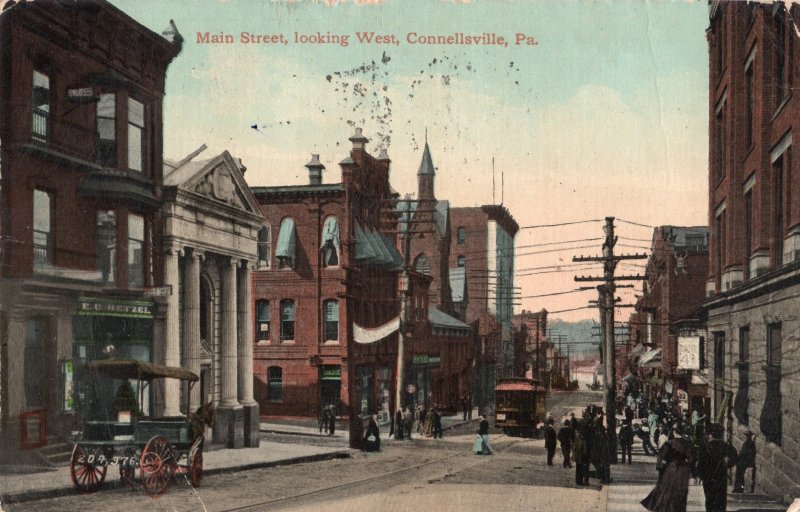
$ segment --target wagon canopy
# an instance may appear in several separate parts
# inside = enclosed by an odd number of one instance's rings
[[[144,381],[150,381],[157,378],[171,378],[194,382],[200,381],[198,375],[190,371],[183,368],[157,365],[141,361],[126,359],[113,359],[107,360],[93,361],[87,365],[86,370],[97,375],[120,379],[136,379]]]

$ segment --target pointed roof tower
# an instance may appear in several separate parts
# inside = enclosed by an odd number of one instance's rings
[[[433,164],[431,155],[427,140],[426,141],[422,158],[418,171],[418,175],[428,175],[435,176],[435,168]]]

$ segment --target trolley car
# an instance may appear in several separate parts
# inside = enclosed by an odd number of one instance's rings
[[[495,389],[495,402],[496,406],[495,419],[495,426],[510,436],[523,436],[527,437],[538,435],[538,425],[544,422],[546,418],[546,399],[547,391],[540,381],[526,378],[509,378],[505,379],[498,379]]]
[[[125,483],[135,483],[135,473],[138,468],[142,487],[150,494],[161,494],[169,488],[176,474],[185,474],[193,486],[199,486],[202,476],[204,435],[193,435],[189,419],[190,404],[187,404],[187,416],[152,418],[122,418],[123,421],[87,421],[80,438],[74,445],[70,463],[70,475],[75,488],[80,492],[93,492],[100,488],[105,480],[109,466],[118,466],[121,480]],[[172,378],[187,382],[189,388],[200,379],[193,372],[180,368],[161,366],[133,360],[104,360],[90,363],[86,368],[88,376],[107,377],[124,380],[135,379],[139,381],[139,403],[143,405],[143,393],[151,381],[158,378]]]

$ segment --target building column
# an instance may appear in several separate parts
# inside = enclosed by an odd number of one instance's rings
[[[251,265],[250,261],[244,261],[238,276],[238,301],[237,305],[238,317],[238,400],[244,408],[244,445],[248,447],[258,447],[260,435],[259,407],[253,396],[253,327],[254,319],[252,315],[251,294]]]
[[[183,255],[181,250],[169,247],[164,253],[164,283],[172,288],[171,293],[166,299],[166,326],[164,340],[164,365],[169,366],[181,366],[180,355],[180,326],[179,295],[180,291],[179,280],[179,257]],[[181,414],[180,405],[180,381],[175,379],[163,379],[164,393],[164,416],[176,416]]]
[[[191,254],[186,256],[183,288],[184,292],[183,343],[183,367],[199,375],[200,370],[200,263],[203,256],[199,250],[192,249]],[[193,385],[189,398],[190,413],[195,411],[201,405],[199,385]]]
[[[221,348],[221,400],[217,410],[216,424],[214,432],[217,442],[223,442],[230,448],[240,448],[244,446],[244,425],[243,408],[239,403],[237,397],[238,380],[237,375],[237,347],[238,341],[237,330],[237,287],[236,276],[238,263],[235,259],[231,258],[230,262],[222,265],[221,332],[220,338]]]

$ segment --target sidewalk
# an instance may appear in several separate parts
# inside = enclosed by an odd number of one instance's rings
[[[208,445],[203,454],[203,476],[243,470],[349,457],[351,449],[339,447],[326,447],[270,442],[262,439],[259,448],[227,449],[219,445]],[[69,468],[65,466],[42,471],[33,472],[32,468],[0,468],[0,503],[18,503],[76,493],[71,480]],[[120,485],[118,468],[109,466],[104,487],[109,488]],[[12,473],[13,469],[18,469],[23,472]]]
[[[658,474],[655,468],[656,456],[645,456],[641,444],[637,438],[632,451],[632,464],[620,463],[611,466],[612,483],[604,486],[603,492],[607,494],[607,512],[623,512],[646,511],[640,503],[654,487],[657,481]],[[736,494],[728,493],[727,512],[744,512],[755,511],[784,512],[787,507],[778,503],[769,496],[757,494]],[[689,484],[689,491],[686,512],[705,512],[705,499],[702,484],[695,484],[693,478]]]

